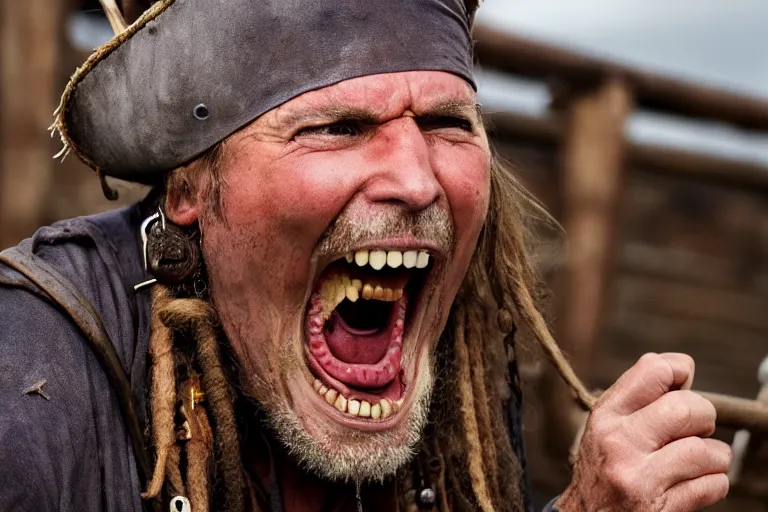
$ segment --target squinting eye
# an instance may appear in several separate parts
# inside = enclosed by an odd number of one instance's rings
[[[294,139],[302,136],[311,135],[334,137],[351,137],[359,135],[363,132],[363,128],[360,123],[346,121],[320,126],[316,126],[304,128],[298,131],[294,137]]]
[[[417,118],[417,122],[421,129],[426,131],[450,128],[457,128],[469,132],[473,131],[472,123],[468,120],[463,118],[451,116],[425,116],[423,117]]]

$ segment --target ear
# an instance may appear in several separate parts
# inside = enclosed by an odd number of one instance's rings
[[[189,180],[189,176],[182,169],[173,171],[175,175],[170,176],[168,180],[165,210],[167,216],[174,223],[181,226],[189,226],[198,222],[202,209],[202,204],[199,196],[196,192],[196,187],[193,187]]]

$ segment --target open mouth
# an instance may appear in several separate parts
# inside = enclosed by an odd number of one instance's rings
[[[403,360],[403,341],[409,321],[421,301],[421,296],[434,265],[433,258],[427,250],[359,250],[333,262],[325,268],[317,281],[309,302],[306,318],[307,337],[305,351],[309,367],[314,376],[313,388],[329,405],[351,419],[382,420],[394,415],[402,408],[409,384],[408,372]]]

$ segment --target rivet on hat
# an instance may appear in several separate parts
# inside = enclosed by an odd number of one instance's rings
[[[210,115],[208,107],[204,104],[198,104],[194,109],[193,114],[195,118],[202,121],[207,119]]]

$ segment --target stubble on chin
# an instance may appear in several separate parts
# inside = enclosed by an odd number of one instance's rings
[[[329,481],[381,481],[394,474],[411,459],[427,422],[434,379],[430,363],[423,360],[416,388],[411,391],[415,394],[407,417],[391,430],[375,432],[355,430],[334,423],[322,413],[298,410],[294,407],[301,407],[299,400],[291,404],[286,396],[275,394],[263,400],[258,400],[265,412],[270,428],[278,440],[297,461],[303,469]],[[251,381],[254,386],[255,395],[261,395],[266,390],[275,387],[257,378]]]

